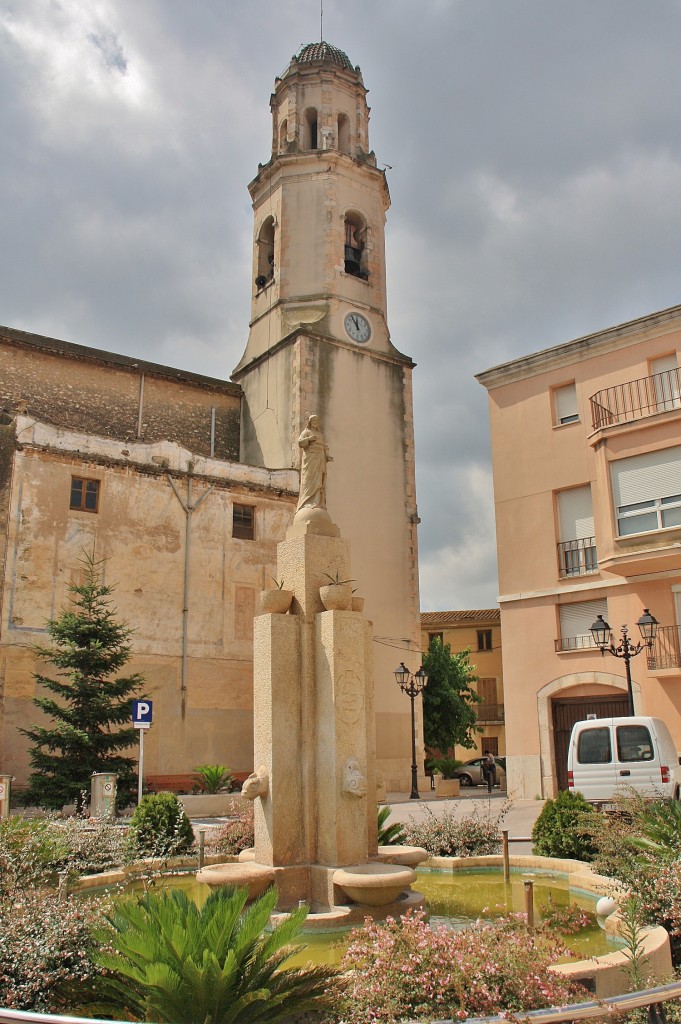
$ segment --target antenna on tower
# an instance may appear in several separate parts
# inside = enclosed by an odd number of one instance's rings
[[[323,0],[320,0],[320,42],[323,42]]]

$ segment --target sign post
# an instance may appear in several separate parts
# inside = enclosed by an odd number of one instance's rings
[[[151,727],[152,723],[153,707],[153,702],[150,700],[134,700],[132,703],[132,719],[134,728],[139,729],[139,749],[138,772],[138,806],[142,799],[143,777],[144,737],[145,730]]]

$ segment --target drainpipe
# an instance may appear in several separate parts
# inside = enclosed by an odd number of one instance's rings
[[[185,547],[182,622],[182,656],[181,679],[181,712],[183,719],[186,712],[187,680],[188,640],[188,624],[189,602],[191,519],[193,513],[199,506],[204,499],[214,488],[214,483],[207,489],[195,504],[192,503],[193,483],[192,479],[194,467],[193,461],[189,461],[187,468],[187,499],[185,503],[172,477],[168,473],[168,479],[179,502],[185,514]]]

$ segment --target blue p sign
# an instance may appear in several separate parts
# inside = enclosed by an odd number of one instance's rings
[[[153,707],[153,702],[150,700],[136,700],[132,702],[132,718],[134,727],[140,729],[145,729],[150,727],[152,723]]]

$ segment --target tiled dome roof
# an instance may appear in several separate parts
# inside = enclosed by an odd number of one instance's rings
[[[321,42],[307,44],[301,48],[298,54],[291,59],[300,64],[311,64],[330,63],[345,69],[354,70],[353,66],[347,55],[341,50],[323,41]]]

